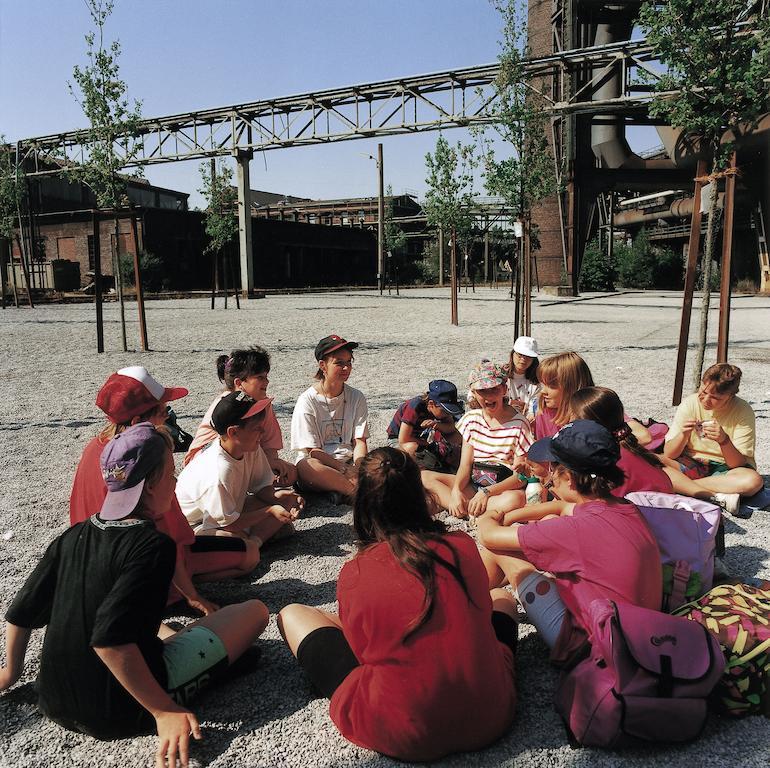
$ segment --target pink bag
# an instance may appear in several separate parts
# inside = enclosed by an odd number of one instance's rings
[[[573,740],[582,745],[615,748],[643,741],[668,743],[689,741],[699,735],[707,719],[707,698],[722,675],[725,661],[717,640],[705,627],[682,618],[627,604],[617,604],[607,599],[598,599],[591,604],[591,655],[562,676],[556,696],[556,708],[563,719]]]
[[[662,610],[670,612],[699,597],[712,587],[716,538],[721,518],[721,510],[716,504],[680,495],[654,492],[635,492],[626,495],[626,499],[636,505],[645,518],[657,541],[661,552],[664,584]]]

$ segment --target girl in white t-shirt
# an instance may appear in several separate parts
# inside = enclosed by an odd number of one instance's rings
[[[315,356],[318,363],[317,382],[299,396],[292,415],[291,436],[291,448],[298,452],[296,466],[302,488],[314,491],[330,491],[345,499],[351,498],[355,489],[356,477],[356,464],[367,454],[368,426],[368,409],[364,395],[346,383],[352,370],[353,358],[352,350],[359,346],[336,335],[324,337],[315,347]]]
[[[537,375],[537,370],[539,362],[539,351],[537,342],[533,337],[521,336],[516,339],[510,354],[509,362],[505,368],[508,378],[508,395],[510,404],[527,417],[531,424],[534,420],[537,404],[537,400],[541,387]]]

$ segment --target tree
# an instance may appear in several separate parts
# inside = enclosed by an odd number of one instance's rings
[[[402,250],[405,246],[407,241],[406,235],[399,225],[393,221],[394,215],[394,207],[392,186],[388,185],[386,189],[386,199],[384,227],[385,254],[387,262],[392,265],[398,270]]]
[[[26,248],[24,235],[22,231],[21,208],[26,196],[25,184],[22,178],[23,170],[16,161],[15,154],[9,145],[5,143],[5,137],[0,134],[0,239],[4,239],[8,242],[9,265],[14,294],[14,302],[18,307],[18,299],[13,261],[10,257],[12,250],[12,244],[16,231],[16,225],[18,221],[19,234],[18,238],[22,268],[27,288],[28,306],[33,307],[29,270],[29,265],[25,257]],[[5,307],[5,284],[3,280],[1,290],[3,291],[2,302]]]
[[[113,0],[85,0],[95,29],[85,36],[87,64],[82,67],[76,65],[73,69],[74,84],[69,84],[70,91],[81,106],[90,124],[83,143],[87,150],[86,158],[83,162],[68,169],[68,176],[76,182],[84,184],[92,190],[98,209],[111,209],[113,213],[115,244],[113,251],[113,268],[120,307],[121,329],[123,349],[127,350],[123,288],[119,263],[119,234],[118,209],[127,203],[126,183],[120,172],[136,160],[142,148],[138,125],[141,118],[141,103],[135,100],[132,107],[126,97],[127,85],[120,77],[118,60],[121,52],[120,42],[116,40],[107,45],[104,36],[105,24],[113,9]],[[138,254],[135,254],[135,266],[138,271]]]
[[[233,170],[225,165],[212,160],[210,164],[202,163],[199,167],[203,186],[198,190],[203,196],[207,204],[205,211],[205,230],[209,240],[204,252],[212,254],[214,266],[214,275],[212,297],[212,310],[214,305],[214,294],[216,290],[217,263],[227,247],[238,234],[237,207],[237,189],[232,185]]]
[[[428,188],[423,206],[429,225],[452,234],[452,263],[450,272],[452,284],[452,324],[457,325],[457,270],[455,256],[458,238],[472,228],[472,215],[470,211],[473,201],[473,171],[477,166],[474,147],[460,142],[452,147],[441,134],[436,143],[435,153],[426,153],[426,166],[428,173],[426,184]]]
[[[489,194],[502,197],[517,219],[522,222],[523,245],[522,254],[525,272],[525,315],[526,333],[531,320],[529,306],[529,265],[534,243],[533,237],[532,210],[542,200],[554,194],[557,188],[554,158],[548,143],[548,120],[547,101],[544,94],[545,82],[529,83],[525,71],[525,61],[531,52],[528,44],[527,5],[511,0],[491,0],[502,18],[502,36],[498,58],[500,69],[496,84],[497,97],[491,110],[492,128],[505,143],[510,146],[511,154],[499,160],[493,148],[487,147],[483,153],[483,171],[486,190]]]
[[[708,201],[708,219],[703,258],[703,285],[710,286],[717,215],[717,181],[725,175],[735,142],[722,140],[729,130],[737,137],[753,129],[760,115],[767,111],[768,97],[767,79],[770,74],[770,16],[757,14],[756,5],[745,0],[669,0],[649,0],[641,9],[639,21],[665,70],[660,76],[652,78],[656,94],[649,108],[650,114],[686,131],[689,137],[700,141],[701,148],[711,165]],[[699,386],[706,344],[710,290],[704,290],[700,321],[699,341],[693,373],[695,388]],[[751,25],[741,25],[753,10]]]
[[[613,286],[614,269],[611,263],[606,249],[601,247],[599,238],[595,238],[586,245],[580,267],[579,284],[580,291],[605,291],[612,290]]]

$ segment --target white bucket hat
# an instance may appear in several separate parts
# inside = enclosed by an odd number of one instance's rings
[[[519,336],[515,341],[513,348],[514,351],[522,355],[533,358],[539,359],[539,351],[537,342],[533,337],[523,336]]]

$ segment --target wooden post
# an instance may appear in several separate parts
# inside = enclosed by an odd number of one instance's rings
[[[7,248],[4,248],[0,253],[0,300],[2,304],[2,309],[6,309],[6,273],[5,269],[6,261],[6,252]],[[4,239],[3,242],[9,245],[10,241]]]
[[[489,283],[489,224],[488,219],[484,221],[486,226],[484,234],[484,260],[483,273],[484,277],[483,279],[485,283]]]
[[[734,214],[736,153],[733,152],[730,159],[730,168],[733,172],[726,177],[725,188],[724,221],[723,225],[720,294],[719,322],[717,352],[717,362],[722,363],[727,362],[728,355],[729,328],[731,296],[731,264]]]
[[[240,310],[240,303],[239,294],[235,277],[234,266],[234,261],[232,253],[232,246],[230,252],[229,262],[230,274],[233,286],[235,299],[236,303],[236,309]]]
[[[521,291],[521,269],[522,261],[520,255],[519,258],[512,260],[511,269],[512,289],[512,293],[514,297],[515,306],[514,311],[514,339],[520,335],[521,317],[521,303],[520,299]]]
[[[677,406],[681,401],[689,334],[697,262],[700,240],[701,214],[701,196],[702,182],[695,180],[694,196],[685,279],[680,330],[672,405]],[[697,164],[696,179],[702,178],[706,170],[706,160],[700,159]]]
[[[218,258],[219,254],[215,252],[212,252],[212,281],[211,304],[210,308],[213,310],[215,307],[215,298],[218,291]]]
[[[122,273],[120,261],[120,228],[117,207],[113,211],[114,235],[113,269],[118,298],[122,347],[124,352],[128,351],[125,318],[125,306],[123,284]]]
[[[9,266],[11,273],[11,281],[15,308],[19,308],[18,289],[15,266],[13,260],[12,245],[9,239]]]
[[[20,252],[22,269],[25,279],[28,298],[28,303],[30,308],[35,308],[31,294],[32,290],[30,280],[30,274],[22,245],[22,242],[17,234],[16,239]]]
[[[439,226],[438,231],[438,286],[443,288],[444,282],[444,231],[442,226]]]
[[[138,229],[136,215],[132,208],[130,221],[134,248],[134,273],[137,305],[140,333],[140,340],[142,351],[148,351],[149,349],[143,291],[141,279],[141,272],[139,256],[139,244]]]
[[[450,269],[451,273],[450,277],[451,303],[451,324],[457,326],[458,324],[458,296],[457,273],[456,246],[456,231],[454,226],[451,231],[450,264]]]
[[[523,254],[523,335],[531,336],[531,284],[532,280],[531,275],[531,257],[529,243],[527,222],[524,220],[522,228]]]
[[[94,255],[94,288],[97,342],[97,353],[104,353],[104,335],[103,312],[102,287],[101,253],[100,244],[100,221],[98,211],[93,208],[92,213],[93,243]]]

